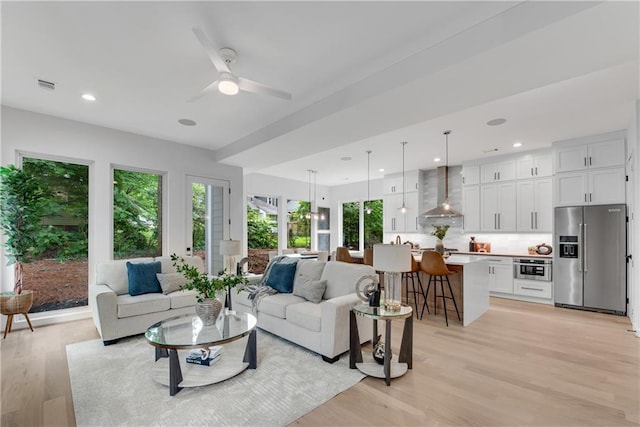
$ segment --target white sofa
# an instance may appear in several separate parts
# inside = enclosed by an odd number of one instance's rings
[[[105,345],[109,345],[124,337],[144,333],[148,327],[157,322],[168,318],[184,314],[195,313],[196,291],[179,290],[166,295],[162,293],[149,293],[135,296],[129,295],[129,287],[126,262],[137,263],[147,263],[160,260],[162,273],[173,273],[177,272],[169,256],[153,258],[139,258],[124,260],[118,260],[97,264],[95,282],[89,285],[88,293],[89,303],[95,325]],[[205,271],[203,260],[198,257],[183,257],[186,263],[196,266],[200,271]]]
[[[314,263],[322,268],[313,268],[317,277],[306,277],[313,280],[326,280],[326,288],[321,301],[316,304],[292,293],[280,293],[259,298],[255,311],[247,290],[232,291],[232,306],[235,311],[254,313],[258,321],[258,327],[318,353],[328,362],[332,363],[338,360],[341,354],[349,350],[349,313],[353,304],[360,301],[354,291],[356,282],[363,276],[377,274],[371,266],[334,261],[329,262],[310,260],[300,260],[297,265],[294,286],[295,286],[306,263]],[[359,334],[362,343],[372,339],[372,320],[357,317]]]

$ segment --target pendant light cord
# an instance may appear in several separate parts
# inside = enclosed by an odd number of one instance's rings
[[[402,143],[401,141],[402,147],[402,172],[403,192],[403,202],[402,207],[406,209],[406,193],[405,184],[406,186],[405,177],[405,146],[408,142],[404,141]]]

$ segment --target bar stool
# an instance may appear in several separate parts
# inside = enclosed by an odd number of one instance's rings
[[[336,250],[336,261],[340,261],[350,263],[355,263],[355,261],[350,254],[348,248],[346,247],[337,247]]]
[[[365,248],[363,254],[363,264],[373,266],[373,248]]]
[[[459,321],[461,321],[461,319],[448,276],[448,275],[456,273],[448,270],[443,258],[438,252],[432,251],[424,251],[421,258],[420,269],[430,276],[420,317],[421,319],[426,306],[428,314],[429,312],[427,305],[427,297],[432,281],[434,285],[434,315],[437,314],[437,305],[436,301],[437,297],[442,298],[446,324],[448,327],[448,319],[446,307],[446,299],[452,299]],[[443,283],[446,279],[450,295],[446,297]],[[437,283],[440,282],[441,295],[437,295]]]
[[[426,299],[426,296],[421,282],[420,275],[420,268],[412,254],[411,256],[411,270],[407,272],[402,272],[402,280],[405,281],[405,299],[408,305],[409,303],[409,293],[413,294],[416,312],[417,312],[418,308],[418,300],[417,295],[418,293]],[[415,282],[415,278],[417,278],[420,290],[420,292],[416,292]],[[410,277],[412,284],[412,291],[409,290],[408,280]]]

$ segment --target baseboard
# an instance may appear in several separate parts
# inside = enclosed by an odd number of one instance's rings
[[[43,326],[60,323],[89,318],[91,317],[91,311],[88,306],[83,306],[66,309],[35,313],[29,313],[29,319],[34,327]],[[13,321],[12,330],[24,329],[29,327],[23,315],[15,315]],[[7,320],[7,316],[2,316],[2,322],[1,326],[3,331]]]

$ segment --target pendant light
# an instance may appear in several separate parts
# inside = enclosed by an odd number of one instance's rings
[[[405,177],[405,147],[408,142],[404,141],[400,143],[402,144],[402,180],[403,196],[403,200],[402,205],[400,209],[403,214],[406,213],[407,209],[406,204]]]
[[[317,210],[317,184],[316,177],[317,171],[308,169],[309,179],[309,207],[310,211],[306,215],[307,218],[319,218],[324,221],[324,214],[320,214],[319,212],[312,210],[312,206],[315,206]],[[313,174],[314,187],[314,191],[313,203],[312,205],[311,192],[311,177]]]
[[[365,209],[367,214],[371,214],[372,210],[370,206],[370,154],[372,153],[371,149],[366,151],[368,157],[367,158],[367,199],[365,203],[369,202],[369,206]]]

